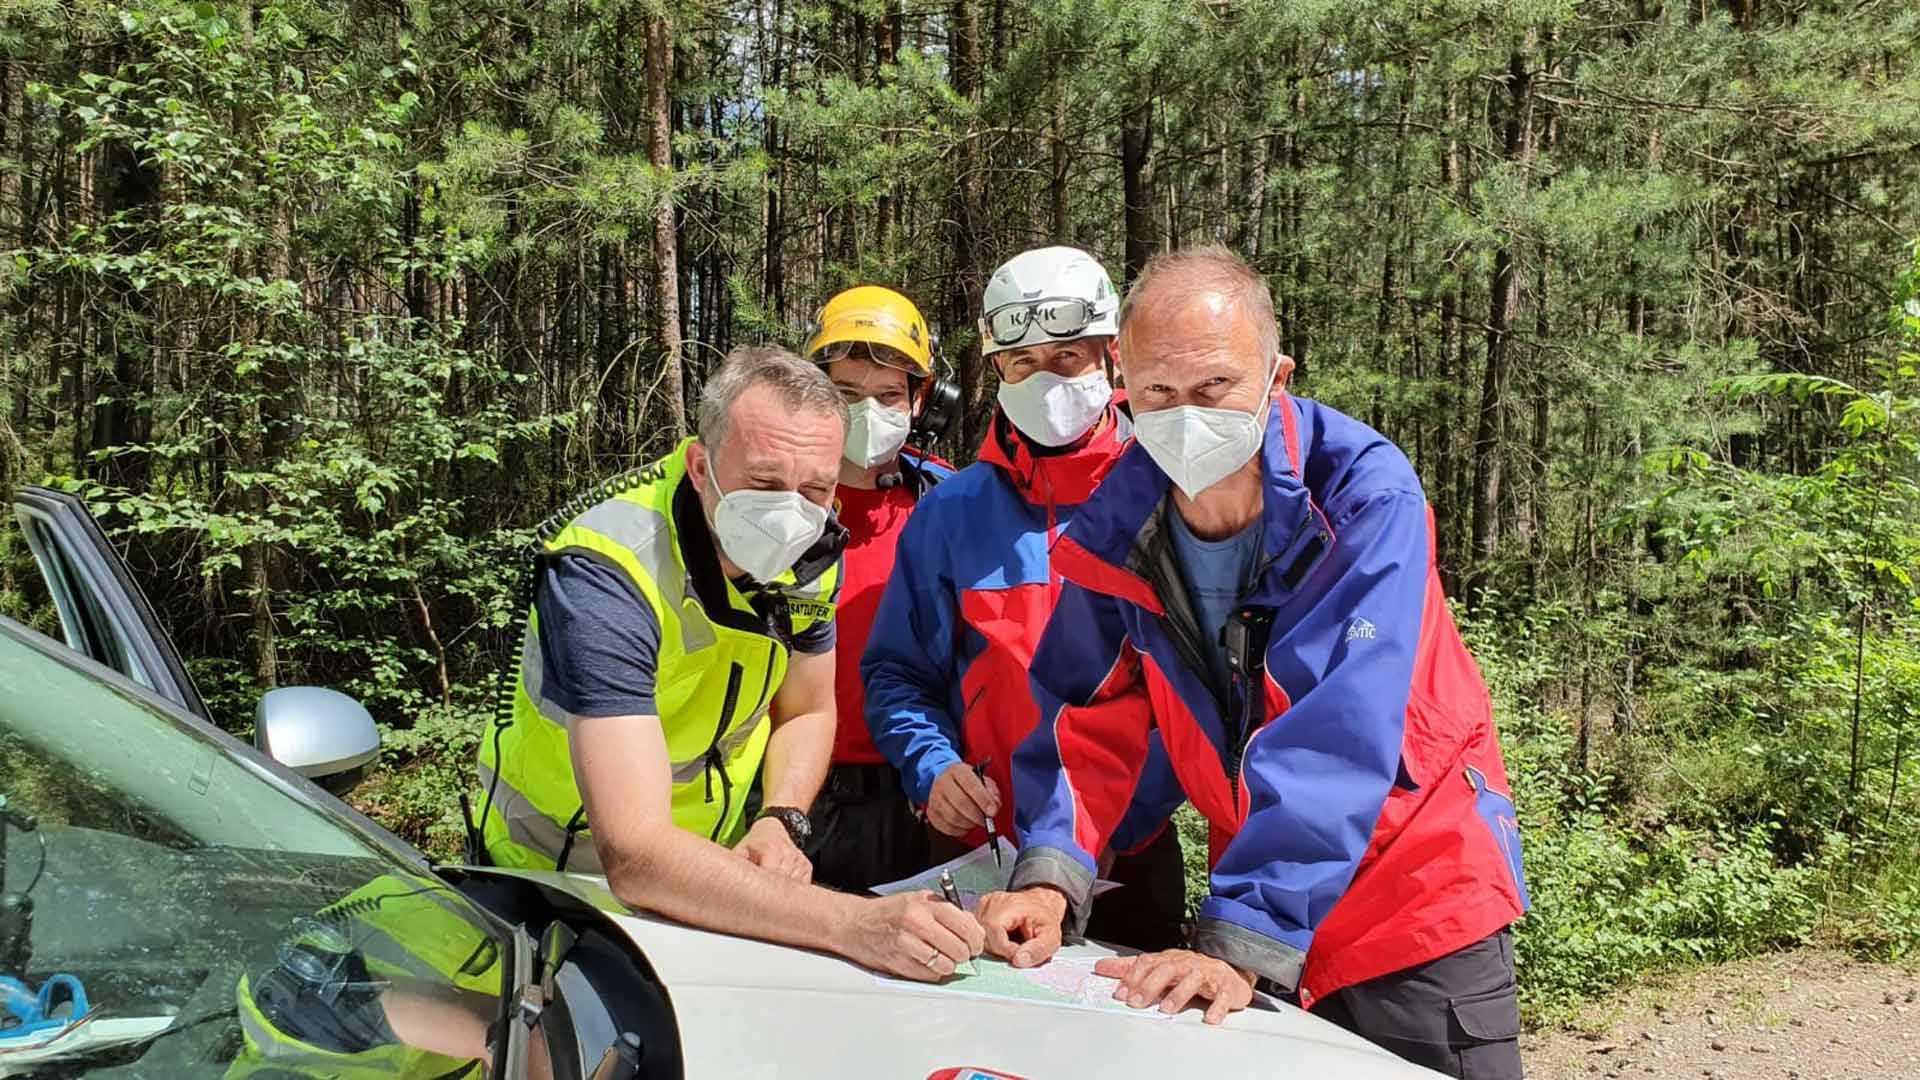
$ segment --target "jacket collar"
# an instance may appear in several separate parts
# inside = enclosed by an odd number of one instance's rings
[[[1079,442],[1056,453],[1038,454],[1018,431],[1003,411],[997,407],[977,458],[1000,469],[1024,499],[1033,504],[1076,505],[1087,502],[1131,443],[1132,425],[1123,394],[1118,392],[1093,430]]]
[[[1166,515],[1173,512],[1170,481],[1142,445],[1131,445],[1112,467],[1105,483],[1080,511],[1071,534],[1062,539],[1055,561],[1063,575],[1090,589],[1127,599],[1160,614],[1166,609],[1160,594],[1182,587],[1166,575]],[[1273,400],[1260,453],[1264,483],[1259,581],[1247,600],[1257,604],[1276,604],[1285,599],[1332,548],[1334,535],[1303,479],[1308,469],[1297,402],[1282,390]]]

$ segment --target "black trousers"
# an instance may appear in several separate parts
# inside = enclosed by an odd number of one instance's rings
[[[812,832],[804,852],[813,863],[814,881],[847,892],[864,892],[872,887],[910,876],[932,864],[927,826],[915,815],[892,765],[840,765],[832,767],[809,814]]]
[[[1106,877],[1124,887],[1106,893],[1094,901],[1085,933],[1090,939],[1149,952],[1182,947],[1186,944],[1186,908],[1183,858],[1177,830],[1170,822],[1153,842],[1135,854],[1117,856]]]
[[[1432,961],[1343,989],[1315,1004],[1313,1014],[1333,1022],[1410,1061],[1461,1080],[1522,1080],[1523,1072],[1518,1043],[1520,1026],[1510,930],[1503,930],[1488,938]]]

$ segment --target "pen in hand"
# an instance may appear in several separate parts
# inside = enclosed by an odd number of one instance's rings
[[[984,824],[990,849],[997,869],[1002,867],[1002,857],[999,849],[996,823],[993,815],[986,814]],[[983,761],[973,765],[973,770],[977,778],[985,783],[988,761]]]
[[[945,900],[960,910],[965,910],[959,893],[949,870],[943,869],[940,874],[939,879],[940,888]],[[977,965],[969,958],[970,969],[969,974],[977,974]]]

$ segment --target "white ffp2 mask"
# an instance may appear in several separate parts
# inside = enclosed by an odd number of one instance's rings
[[[911,427],[911,419],[906,411],[887,407],[872,398],[864,398],[850,407],[850,421],[843,454],[846,460],[861,468],[870,468],[893,459],[904,445]]]
[[[1067,378],[1048,371],[1039,371],[1016,383],[1001,382],[997,394],[998,402],[1016,428],[1035,443],[1047,447],[1066,446],[1083,436],[1103,415],[1112,397],[1112,386],[1103,370],[1096,369],[1080,376]]]
[[[1277,357],[1262,396],[1262,404],[1253,414],[1239,410],[1186,405],[1134,414],[1134,435],[1154,461],[1190,499],[1242,468],[1262,446],[1268,409],[1272,404],[1271,390],[1279,368]]]
[[[761,583],[769,582],[790,568],[824,533],[828,511],[795,491],[770,491],[747,489],[725,492],[720,489],[710,453],[706,469],[719,499],[714,515],[713,529],[722,551],[737,567]]]

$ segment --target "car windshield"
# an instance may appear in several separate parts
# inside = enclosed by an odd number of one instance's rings
[[[240,756],[121,686],[52,658],[11,627],[0,626],[0,837],[0,1075],[294,1076],[478,1076],[502,995],[510,944],[497,925],[442,883]]]

